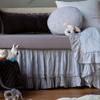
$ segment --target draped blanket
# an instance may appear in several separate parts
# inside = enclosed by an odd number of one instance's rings
[[[9,60],[0,60],[0,91],[8,89],[16,88],[21,89],[19,88],[23,88],[23,82],[19,68],[19,66],[17,62],[18,61],[13,62]]]
[[[77,61],[79,63],[84,65],[84,68],[83,73],[81,77],[84,78],[84,79],[90,87],[93,84],[91,84],[94,79],[93,77],[95,73],[96,74],[100,69],[100,30],[96,28],[92,27],[91,27],[89,28],[88,28],[84,30],[80,33],[76,34],[78,33],[74,33],[70,34],[70,35],[69,39],[70,37],[71,49],[73,50],[75,58]]]

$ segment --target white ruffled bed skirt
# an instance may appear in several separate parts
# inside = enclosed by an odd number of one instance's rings
[[[21,73],[24,81],[25,88],[30,89],[45,89],[61,87],[67,88],[72,87],[76,87],[76,86],[80,87],[85,85],[90,87],[93,86],[97,88],[100,88],[100,64],[93,65],[95,64],[88,65],[88,64],[84,66],[82,63],[82,65],[77,63],[74,57],[74,52],[73,54],[72,50],[24,50],[26,49],[22,50],[22,49],[18,51],[19,53],[18,57],[17,55],[17,60],[19,64]],[[8,50],[9,52],[11,51],[9,50]]]

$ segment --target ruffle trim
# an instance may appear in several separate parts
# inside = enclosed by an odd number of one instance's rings
[[[100,52],[98,51],[99,52],[87,53],[83,53],[81,52],[80,56],[78,61],[80,62],[78,63],[86,63],[84,64],[89,63],[87,64],[96,63],[100,63]]]
[[[96,88],[100,89],[100,73],[99,75],[100,71],[100,68],[99,70],[92,74],[85,77],[83,77],[85,81],[87,84],[87,86],[91,87],[94,86]]]
[[[84,68],[82,72],[81,78],[86,82],[85,85],[91,87],[93,86],[100,89],[100,54],[99,50],[98,52],[93,52],[85,53],[81,52],[80,46],[81,48],[80,39],[80,34],[81,36],[80,32],[79,34],[72,33],[71,35],[70,33],[69,39],[70,37],[71,48],[74,53],[75,58],[77,61],[79,63],[84,65]]]
[[[84,68],[81,78],[82,76],[82,80],[83,78],[87,84],[87,86],[92,87],[93,86],[100,89],[100,64],[84,64]]]
[[[81,74],[81,76],[66,76],[64,75],[56,76],[40,77],[33,77],[35,76],[30,77],[23,75],[24,85],[26,89],[48,89],[62,87],[67,88],[72,87],[76,87],[87,86],[91,87],[93,86],[97,88],[100,88],[100,64],[84,64],[83,68],[84,66],[84,68]]]
[[[100,64],[99,63],[97,64],[93,63],[95,64],[84,64],[84,67],[81,77],[85,79],[85,77],[90,76],[97,73],[98,70],[100,70]],[[99,76],[99,73],[98,74]]]
[[[40,78],[42,77],[38,78],[34,77],[23,77],[24,81],[25,85],[24,83],[26,89],[48,89],[60,87],[68,88],[71,87],[77,87],[75,86],[81,87],[82,86],[81,83],[81,78],[78,76],[67,77],[63,76],[56,76],[52,77]]]
[[[75,58],[78,62],[79,63],[84,64],[88,63],[86,64],[96,63],[100,63],[100,51],[95,52],[83,53],[80,48],[81,47],[80,38],[81,34],[80,33],[76,34],[77,33],[72,33],[71,35],[70,33],[69,39],[70,37],[71,48],[74,53]]]

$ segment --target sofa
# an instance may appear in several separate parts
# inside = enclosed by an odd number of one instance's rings
[[[99,69],[95,74],[91,72],[90,68],[87,72],[87,73],[90,72],[89,76],[90,75],[88,80],[91,79],[91,84],[86,81],[87,76],[86,78],[85,72],[86,73],[84,65],[85,64],[79,64],[74,57],[74,54],[72,50],[71,51],[71,46],[69,36],[61,35],[56,35],[52,34],[48,27],[46,25],[49,15],[58,8],[54,7],[48,8],[50,7],[46,8],[1,8],[1,31],[2,31],[0,35],[0,48],[2,49],[4,48],[8,50],[10,56],[10,50],[13,44],[20,44],[20,47],[18,51],[19,53],[16,59],[18,61],[21,73],[24,83],[24,87],[27,89],[48,89],[61,87],[65,88],[76,87],[88,86],[91,87],[93,86],[97,88],[100,88],[100,82],[99,75],[100,77]],[[10,23],[12,23],[15,21],[12,17],[14,14],[23,14],[28,12],[27,16],[31,19],[29,15],[29,13],[33,14],[37,19],[34,21],[39,20],[41,21],[35,25],[33,24],[35,28],[34,27],[35,32],[28,32],[30,30],[26,28],[29,26],[27,26],[23,27],[23,26],[16,26],[17,22],[15,24],[11,24],[15,27],[15,26],[18,27],[19,31],[21,31],[20,33],[16,32],[14,33],[15,29],[14,31],[11,26],[10,28]],[[80,4],[87,4],[84,8],[85,10],[93,5],[97,8],[100,5],[97,3],[94,5],[95,0],[94,3],[93,0],[87,0],[89,1],[84,1],[76,2],[72,3],[73,2],[66,2],[68,7],[68,5],[73,7],[75,3],[78,4],[74,7],[76,7],[80,8]],[[91,17],[93,12],[92,10],[94,9],[91,9],[92,12],[90,13],[91,15],[89,20],[88,22],[90,22],[90,19],[93,21],[92,22],[88,24],[87,22],[86,24],[88,25],[83,27],[83,31],[85,27],[97,27],[98,23],[94,22],[97,19],[92,18]],[[47,16],[43,17],[42,15],[42,17],[47,19],[45,21],[44,19],[40,20],[37,16],[42,14],[39,13],[41,13]],[[20,22],[22,22],[21,25],[27,25],[23,23],[23,20],[27,22],[22,15],[22,18]],[[64,2],[65,1],[55,1],[59,3]],[[88,6],[88,5],[90,1],[92,2],[90,6]],[[22,27],[24,29],[20,30],[21,27]],[[83,11],[83,8],[79,9]],[[97,15],[96,12],[93,15]],[[86,19],[85,19],[84,19],[86,23],[87,21]],[[47,30],[45,32],[45,26]],[[89,15],[85,15],[85,17],[87,16]],[[38,29],[37,31],[37,27],[39,27]],[[24,31],[28,31],[26,32],[28,33],[24,32]],[[44,27],[41,26],[44,25]],[[10,13],[11,15],[8,14]],[[43,20],[43,24],[42,21],[42,20]],[[12,22],[11,21],[12,18]]]

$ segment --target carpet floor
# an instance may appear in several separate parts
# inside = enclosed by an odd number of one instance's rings
[[[67,97],[56,99],[59,100],[100,100],[100,95],[86,95],[81,97],[75,98],[76,97],[71,98]]]

